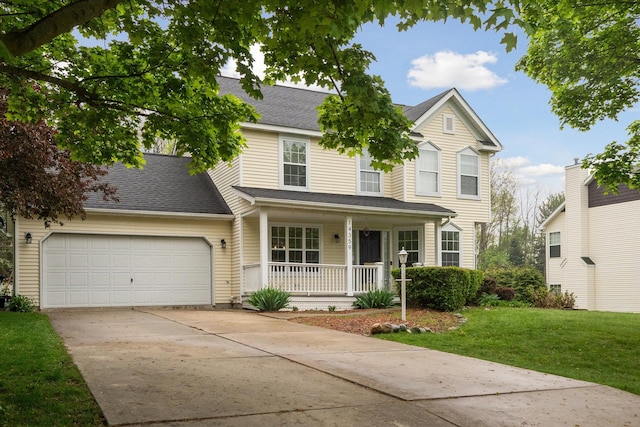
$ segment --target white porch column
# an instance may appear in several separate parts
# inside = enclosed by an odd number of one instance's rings
[[[260,280],[261,288],[264,288],[268,286],[269,258],[269,248],[270,250],[269,241],[268,216],[267,208],[261,208],[259,216],[260,246]]]
[[[436,221],[435,224],[435,240],[436,262],[436,266],[442,266],[442,253],[441,249],[442,245],[442,235],[441,231],[442,229],[442,225],[440,221]]]
[[[353,238],[352,221],[352,217],[348,216],[345,220],[345,239],[346,243],[345,252],[346,278],[347,292],[347,296],[353,296],[354,292],[353,291]]]

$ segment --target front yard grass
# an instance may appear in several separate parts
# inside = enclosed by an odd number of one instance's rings
[[[409,334],[405,333],[377,335],[380,338],[472,357],[557,375],[607,385],[640,395],[640,314],[523,308],[472,308],[461,312],[469,321],[456,330],[438,334]]]
[[[85,426],[101,426],[105,424],[102,414],[79,371],[72,361],[61,340],[52,327],[46,315],[39,313],[19,313],[0,311],[0,426],[33,426],[37,425],[58,426],[80,425]]]

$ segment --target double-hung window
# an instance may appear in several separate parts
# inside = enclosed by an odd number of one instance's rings
[[[480,157],[476,152],[469,148],[458,153],[458,191],[459,197],[466,198],[480,198]]]
[[[549,235],[549,254],[550,258],[554,258],[561,257],[561,232],[550,232]]]
[[[308,180],[308,156],[309,140],[300,138],[286,137],[284,136],[280,138],[281,144],[281,187],[288,189],[308,189],[309,185]]]
[[[461,232],[457,227],[451,224],[447,224],[441,231],[441,254],[442,266],[460,266],[461,240]]]
[[[416,193],[419,195],[434,196],[440,196],[440,151],[434,145],[427,143],[419,148],[419,156],[416,162]]]
[[[320,260],[320,230],[318,227],[296,226],[271,226],[271,262],[294,263],[302,263],[319,264]]]
[[[399,230],[397,235],[398,237],[398,251],[404,248],[408,254],[407,261],[407,265],[410,266],[415,263],[419,262],[419,252],[420,245],[419,230],[414,229],[412,230]]]
[[[359,193],[363,194],[382,195],[382,172],[378,170],[375,170],[371,164],[372,158],[368,150],[363,150],[362,154],[359,156],[358,165],[359,163],[358,179]]]

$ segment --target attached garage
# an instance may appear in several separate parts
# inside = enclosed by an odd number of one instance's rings
[[[42,242],[42,308],[172,305],[212,305],[212,260],[211,247],[203,238],[187,237],[169,237],[75,234],[53,233]]]

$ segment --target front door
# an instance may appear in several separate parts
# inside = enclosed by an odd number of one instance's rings
[[[366,229],[359,231],[359,265],[364,265],[368,263],[373,263],[382,261],[381,250],[381,232]]]

